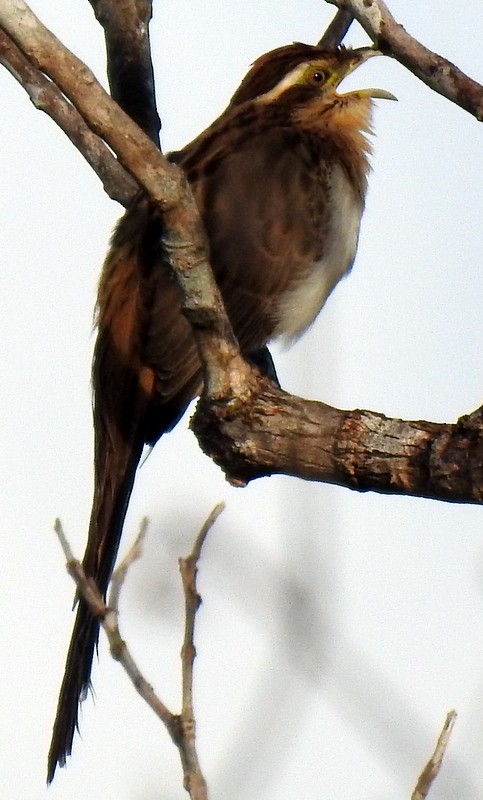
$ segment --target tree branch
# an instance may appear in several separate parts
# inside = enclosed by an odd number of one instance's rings
[[[426,800],[430,789],[433,782],[439,773],[442,763],[457,716],[455,710],[448,712],[434,751],[430,759],[421,773],[414,791],[410,800]]]
[[[149,34],[149,25],[152,15],[152,0],[108,0],[89,0],[97,19],[104,29],[106,45],[108,78],[112,97],[159,148],[159,135],[161,124],[156,107],[154,81]]]
[[[277,389],[242,360],[204,253],[205,237],[195,203],[183,174],[173,165],[164,160],[155,146],[97,83],[92,73],[45,29],[22,0],[0,0],[0,23],[34,64],[53,79],[93,130],[107,142],[125,166],[161,210],[167,231],[164,241],[183,293],[184,310],[191,322],[205,373],[205,392],[193,425],[203,447],[224,469],[232,482],[244,483],[262,475],[281,473],[334,483],[355,489],[415,495],[454,501],[481,503],[483,499],[483,416],[481,410],[451,425],[393,420],[369,411],[342,411],[291,396]]]
[[[483,121],[483,87],[460,70],[452,63],[441,56],[431,51],[406,32],[402,25],[397,23],[382,0],[325,0],[329,3],[354,15],[371,39],[382,52],[395,58],[429,87],[473,115],[479,121]]]
[[[354,19],[354,15],[349,11],[339,9],[318,43],[320,47],[334,48],[340,45],[348,31]]]
[[[195,718],[193,704],[193,671],[196,649],[194,642],[194,636],[196,615],[201,603],[201,598],[197,589],[197,568],[203,545],[209,532],[224,508],[224,504],[220,503],[215,507],[202,527],[195,541],[192,551],[189,556],[179,559],[179,567],[182,580],[185,603],[185,630],[181,654],[182,658],[182,708],[180,719],[184,745],[181,754],[183,765],[185,789],[201,800],[205,800],[207,796],[207,787],[200,768],[196,747],[196,737]]]
[[[203,396],[190,423],[203,449],[225,472],[229,481],[237,485],[271,474],[286,474],[309,480],[323,481],[360,491],[372,490],[380,493],[412,495],[455,502],[483,503],[483,408],[458,420],[455,425],[393,419],[372,411],[343,411],[318,402],[305,400],[285,393],[266,379],[252,375],[252,393],[246,401],[241,397],[212,401]]]
[[[181,714],[173,714],[157,695],[140,670],[120,632],[119,623],[119,604],[120,594],[129,568],[141,555],[143,542],[147,528],[147,519],[142,520],[139,533],[133,546],[113,574],[110,585],[109,604],[105,602],[93,580],[86,577],[82,564],[74,557],[60,521],[56,519],[54,527],[66,558],[68,571],[93,615],[98,619],[108,639],[112,657],[121,664],[138,693],[164,724],[179,752],[184,778],[184,786],[192,800],[207,800],[207,786],[201,770],[197,754],[193,702],[193,665],[196,652],[194,644],[194,630],[196,614],[201,602],[196,583],[197,566],[206,537],[224,508],[220,503],[211,513],[198,534],[191,555],[179,560],[185,603],[185,632],[182,650],[182,665],[183,685]]]
[[[212,395],[225,394],[231,387],[234,393],[242,391],[240,382],[250,370],[241,357],[216,284],[206,258],[206,238],[194,199],[184,174],[179,168],[165,160],[156,147],[122,109],[110,97],[96,80],[92,72],[48,31],[22,0],[0,0],[0,24],[37,68],[49,76],[74,105],[92,130],[102,137],[117,155],[120,162],[159,207],[166,230],[164,242],[183,294],[183,310],[191,321],[202,361],[206,368],[206,383]]]
[[[81,563],[74,557],[69,543],[65,535],[61,522],[57,518],[54,527],[65,556],[67,564],[67,570],[74,581],[78,591],[88,605],[92,615],[98,619],[108,639],[112,657],[121,664],[139,694],[165,725],[173,740],[176,741],[178,727],[177,718],[156,695],[152,687],[143,676],[120,633],[118,621],[118,607],[121,590],[129,567],[140,556],[147,525],[146,518],[142,521],[137,539],[126,557],[116,569],[111,579],[109,605],[105,602],[95,582],[86,576]]]
[[[120,164],[101,138],[92,132],[76,109],[59,90],[55,84],[35,68],[4,30],[0,29],[0,62],[25,89],[35,107],[48,114],[76,147],[99,177],[108,196],[125,207],[129,205],[139,190],[138,185]]]

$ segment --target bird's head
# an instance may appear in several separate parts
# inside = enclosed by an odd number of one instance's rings
[[[382,89],[363,89],[340,94],[337,90],[343,79],[371,57],[381,54],[372,48],[348,49],[342,47],[329,49],[300,43],[296,43],[270,51],[257,59],[234,94],[228,106],[219,118],[182,151],[170,155],[171,160],[181,164],[190,177],[192,183],[228,153],[237,151],[247,139],[281,128],[307,134],[311,142],[317,141],[324,146],[324,157],[330,157],[335,150],[339,153],[339,158],[347,161],[349,172],[354,165],[359,175],[366,175],[368,168],[367,155],[371,149],[365,134],[372,132],[370,126],[372,98],[395,99],[393,95]],[[357,180],[362,185],[365,179]]]
[[[348,49],[341,47],[329,49],[300,43],[295,43],[274,50],[260,57],[254,64],[235,93],[227,109],[228,113],[236,112],[241,105],[276,111],[282,125],[284,118],[297,128],[325,138],[329,137],[341,147],[361,153],[370,153],[370,147],[364,134],[371,133],[372,98],[396,99],[391,93],[383,89],[369,88],[341,93],[338,90],[342,80],[373,56],[383,54],[371,47]]]
[[[330,49],[299,43],[294,43],[268,52],[256,60],[231,99],[228,109],[251,100],[270,103],[281,99],[289,101],[295,93],[307,100],[312,96],[316,96],[326,102],[343,97],[396,99],[389,91],[374,88],[363,89],[345,94],[338,94],[337,89],[345,77],[370,58],[383,53],[371,47],[355,49],[338,48]]]

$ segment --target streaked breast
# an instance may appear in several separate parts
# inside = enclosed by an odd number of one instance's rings
[[[278,312],[279,321],[274,333],[274,338],[281,337],[289,343],[299,337],[314,321],[334,287],[351,268],[356,254],[361,219],[363,208],[363,200],[351,184],[341,165],[335,165],[332,171],[329,190],[331,212],[330,219],[325,232],[321,258],[310,266],[309,271],[301,282],[281,299]]]

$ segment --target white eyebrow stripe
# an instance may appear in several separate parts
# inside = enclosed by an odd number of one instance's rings
[[[279,97],[285,90],[298,83],[300,78],[312,62],[309,61],[299,64],[287,74],[271,90],[264,94],[260,95],[257,99],[258,102],[271,102]]]

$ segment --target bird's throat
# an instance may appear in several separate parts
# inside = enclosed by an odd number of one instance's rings
[[[371,122],[372,118],[372,101],[370,97],[353,92],[345,95],[334,95],[333,102],[322,107],[319,98],[315,97],[312,102],[293,110],[293,121],[297,126],[318,136],[324,141],[327,151],[335,154],[346,170],[350,179],[363,199],[367,188],[367,176],[370,169],[369,158],[372,149],[368,137],[372,132]]]

